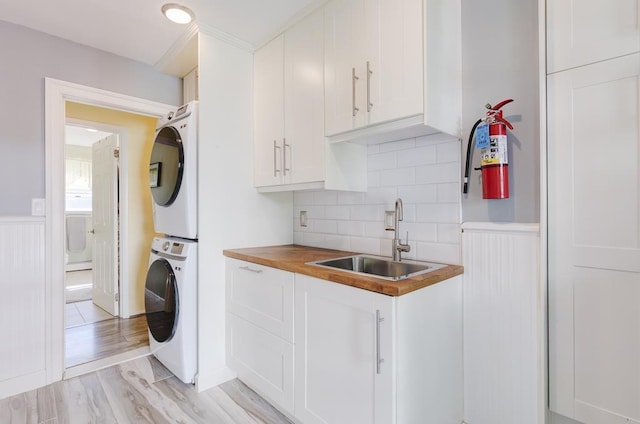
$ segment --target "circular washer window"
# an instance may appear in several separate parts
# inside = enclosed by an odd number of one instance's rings
[[[174,127],[168,126],[161,129],[156,136],[151,154],[150,165],[150,183],[152,195],[155,203],[161,206],[169,206],[174,202],[179,192],[183,178],[184,164],[184,154],[183,143],[179,133]]]
[[[164,342],[172,338],[177,324],[179,309],[177,285],[174,272],[169,262],[164,259],[158,259],[152,263],[149,268],[145,285],[145,313],[149,329],[155,340],[159,342]]]

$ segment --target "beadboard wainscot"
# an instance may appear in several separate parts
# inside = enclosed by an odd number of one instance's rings
[[[533,424],[544,424],[546,400],[544,393],[545,377],[544,359],[546,354],[545,335],[546,293],[540,274],[540,244],[539,223],[509,223],[467,222],[462,224],[463,277],[464,409],[465,422],[476,424],[512,423]]]
[[[45,233],[45,217],[24,217],[0,216],[0,271],[2,275],[0,282],[0,290],[3,294],[0,298],[0,331],[3,335],[3,341],[0,345],[0,399],[42,386],[46,384],[45,339],[45,326],[47,314],[45,302],[45,257],[44,253]]]

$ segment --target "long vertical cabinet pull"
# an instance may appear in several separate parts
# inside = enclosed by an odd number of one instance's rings
[[[381,345],[380,328],[381,324],[384,320],[380,313],[380,310],[376,310],[376,370],[377,374],[381,374],[381,364],[385,361],[381,356]]]
[[[287,167],[286,156],[287,148],[291,149],[291,145],[287,144],[286,142],[286,138],[283,138],[283,150],[282,154],[283,156],[282,160],[283,168],[282,166],[283,172],[283,176],[286,176],[288,171],[291,171],[291,169]]]
[[[371,89],[370,85],[371,81],[371,76],[373,72],[370,67],[370,62],[368,61],[366,62],[367,84],[367,112],[371,112],[372,106],[373,108],[373,104],[371,101]]]
[[[359,78],[356,75],[356,71],[355,67],[353,68],[352,69],[352,115],[354,118],[357,114],[359,110],[356,106],[356,83]]]
[[[277,167],[277,150],[281,148],[278,145],[277,147],[277,142],[275,139],[273,142],[273,163],[274,173],[274,177],[277,177],[280,171]]]

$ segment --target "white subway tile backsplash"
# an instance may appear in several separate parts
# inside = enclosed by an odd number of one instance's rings
[[[366,235],[364,229],[365,227],[365,223],[361,221],[338,221],[338,233],[340,234],[352,236],[358,236],[362,237]]]
[[[458,204],[425,204],[416,206],[416,221],[421,222],[443,223],[460,224],[460,208]]]
[[[355,205],[350,207],[350,213],[351,219],[355,219],[363,221],[378,221],[382,222],[384,219],[384,215],[385,207],[382,205]]]
[[[375,237],[379,239],[392,239],[394,236],[394,231],[386,231],[384,225],[384,221],[378,221],[374,222],[366,222],[364,227],[364,231],[367,236],[371,237]]]
[[[337,191],[315,191],[313,198],[313,204],[319,205],[336,204],[337,202]]]
[[[403,151],[397,152],[397,163],[398,167],[416,167],[414,166],[433,164],[437,162],[437,146],[427,146]]]
[[[303,233],[303,245],[315,247],[324,247],[325,243],[325,239],[324,235],[312,233]]]
[[[380,170],[393,169],[398,166],[397,153],[395,152],[388,152],[386,153],[381,153],[377,154],[369,155],[367,163],[367,167],[369,171],[375,171]]]
[[[360,204],[364,203],[365,194],[360,192],[338,192],[338,204],[347,205]]]
[[[294,198],[294,206],[301,205],[310,205],[314,204],[314,198],[315,192],[313,191],[299,191],[295,193]]]
[[[346,220],[350,219],[350,206],[339,206],[332,205],[328,206],[325,206],[325,218],[335,220]]]
[[[437,151],[437,162],[440,163],[457,162],[461,160],[460,151],[460,144],[456,142],[457,143],[447,143],[439,144],[435,146]]]
[[[420,242],[417,245],[416,259],[424,261],[452,264],[461,264],[461,249],[459,244],[426,243]]]
[[[437,185],[433,184],[425,185],[408,186],[398,187],[398,197],[402,198],[403,202],[408,203],[435,203],[437,200]]]
[[[313,228],[313,232],[318,233],[323,233],[336,234],[338,227],[337,221],[333,220],[310,220],[311,227]]]
[[[437,229],[437,224],[432,223],[412,222],[405,223],[401,221],[400,226],[400,232],[399,237],[404,241],[407,237],[407,232],[409,240],[414,240],[436,242],[438,234]]]
[[[392,142],[384,143],[379,145],[379,152],[399,151],[402,150],[411,149],[415,147],[415,138],[407,139]]]
[[[325,235],[325,248],[338,250],[349,251],[351,250],[350,239],[347,237],[339,235]]]
[[[455,183],[447,183],[437,184],[437,202],[442,203],[461,203],[461,184],[458,182]]]
[[[437,241],[441,243],[461,244],[461,232],[460,225],[456,224],[437,224]]]
[[[415,182],[418,184],[445,183],[457,182],[460,178],[460,169],[459,162],[450,162],[452,163],[447,163],[416,167],[415,170]]]
[[[352,238],[350,243],[352,251],[359,252],[368,254],[379,255],[380,253],[380,240],[376,238],[369,238],[359,237],[357,238]]]
[[[385,205],[387,207],[391,206],[391,210],[395,200],[398,196],[398,189],[395,185],[391,187],[373,187],[369,188],[365,194],[364,203],[368,205],[379,204]]]
[[[386,170],[380,171],[380,186],[384,187],[393,186],[397,186],[410,185],[415,184],[416,178],[415,179],[416,172],[416,168],[395,168],[397,169]]]
[[[439,144],[457,142],[455,143],[460,144],[460,140],[450,135],[442,133],[435,134],[417,137],[415,140],[416,147],[421,147],[431,145],[435,145]]]
[[[385,211],[394,209],[396,197],[402,198],[404,207],[404,219],[400,224],[399,236],[405,242],[407,230],[412,251],[404,254],[402,258],[461,264],[460,243],[460,140],[447,135],[437,134],[429,136],[376,145],[368,145],[368,188],[367,193],[334,191],[294,192],[294,242],[298,244],[387,256],[391,256],[391,242],[395,232],[384,230]],[[299,227],[299,210],[307,210],[309,227]]]

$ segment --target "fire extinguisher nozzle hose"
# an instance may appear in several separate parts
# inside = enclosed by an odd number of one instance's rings
[[[468,142],[467,148],[465,168],[464,181],[463,190],[463,194],[468,194],[468,179],[470,170],[471,152],[472,143],[474,134],[477,127],[482,121],[482,119],[478,119],[473,126],[470,132]]]

